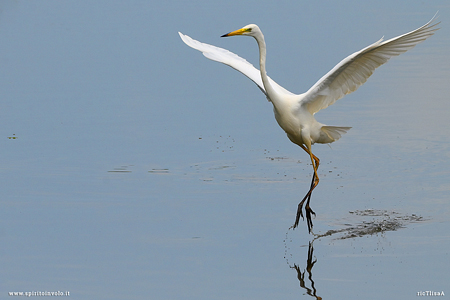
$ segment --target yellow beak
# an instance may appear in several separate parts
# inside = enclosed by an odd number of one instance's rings
[[[226,37],[238,35],[242,35],[242,34],[251,30],[252,29],[246,28],[243,28],[236,30],[226,34],[225,34],[220,37]]]

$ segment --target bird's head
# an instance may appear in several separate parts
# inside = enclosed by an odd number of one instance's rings
[[[223,35],[220,37],[226,37],[239,35],[246,36],[251,36],[255,37],[256,35],[261,34],[261,32],[258,26],[254,24],[250,24],[248,25],[247,25],[242,28]]]

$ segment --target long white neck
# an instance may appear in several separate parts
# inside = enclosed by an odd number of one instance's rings
[[[266,72],[266,45],[265,43],[263,34],[261,33],[260,35],[254,36],[258,44],[260,55],[260,70],[261,76],[266,93],[268,97],[272,102],[276,101],[276,96],[277,94],[273,88],[270,82]]]

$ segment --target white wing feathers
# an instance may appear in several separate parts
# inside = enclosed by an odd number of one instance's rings
[[[305,93],[301,97],[300,104],[306,106],[311,115],[331,105],[346,95],[354,91],[367,81],[377,67],[381,66],[391,58],[407,51],[434,34],[439,28],[435,28],[440,23],[432,23],[436,16],[436,14],[430,21],[421,27],[413,31],[385,41],[382,39],[363,49],[350,55],[344,59],[318,81]],[[247,61],[235,54],[225,49],[197,41],[179,32],[179,34],[184,43],[193,48],[202,52],[204,56],[214,61],[223,63],[239,71],[252,80],[261,90],[267,96],[261,77],[260,71]],[[269,78],[272,87],[280,94],[295,95],[288,91]]]
[[[334,103],[345,95],[354,91],[360,86],[365,83],[372,74],[376,68],[387,62],[392,57],[397,56],[406,51],[412,48],[432,35],[439,29],[434,27],[440,23],[431,24],[435,17],[428,22],[428,23],[413,31],[385,41],[381,39],[375,43],[359,51],[352,54],[343,60],[324,76],[305,93],[301,103],[305,105],[310,113],[314,114],[320,110],[325,108]]]
[[[242,73],[250,79],[255,83],[256,83],[263,93],[266,94],[263,83],[261,77],[260,71],[254,67],[251,63],[237,55],[225,49],[197,41],[179,32],[179,34],[184,43],[193,48],[202,52],[205,57],[214,61],[220,62],[229,66],[233,68]],[[293,94],[285,89],[269,78],[273,88],[279,93],[293,95]]]

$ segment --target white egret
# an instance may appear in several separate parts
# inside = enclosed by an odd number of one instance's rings
[[[315,120],[314,114],[334,103],[339,99],[354,91],[370,77],[376,68],[387,62],[391,58],[407,51],[434,34],[439,23],[433,23],[436,15],[428,23],[413,31],[385,41],[382,39],[345,58],[319,80],[306,92],[302,94],[293,94],[274,82],[266,73],[266,46],[263,34],[257,25],[251,24],[222,36],[223,37],[236,36],[240,35],[253,37],[257,42],[259,49],[259,58],[260,70],[256,69],[253,65],[237,55],[225,49],[199,42],[179,32],[181,39],[189,46],[200,51],[209,59],[223,63],[239,71],[256,83],[268,100],[272,103],[276,120],[281,128],[285,131],[289,139],[307,152],[310,157],[313,168],[312,182],[308,192],[299,204],[293,229],[298,226],[300,215],[303,219],[302,207],[306,199],[305,211],[309,233],[311,232],[312,224],[311,214],[315,214],[309,205],[311,194],[319,182],[317,171],[319,164],[319,159],[311,152],[311,145],[318,143],[327,144],[337,140],[352,127],[327,126]]]

